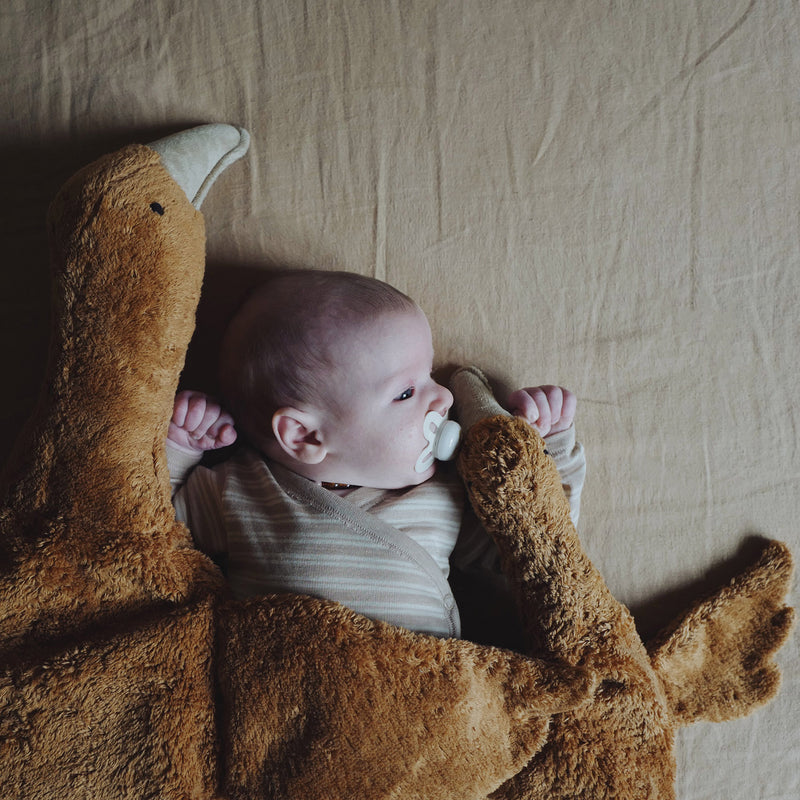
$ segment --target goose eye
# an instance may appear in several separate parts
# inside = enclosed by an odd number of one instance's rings
[[[154,202],[150,204],[151,210],[156,213],[163,216],[165,212],[164,208],[158,202]]]

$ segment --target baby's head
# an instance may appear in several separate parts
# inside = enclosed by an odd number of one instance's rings
[[[385,283],[353,273],[301,270],[276,273],[254,292],[233,320],[223,342],[220,373],[223,395],[241,430],[268,456],[312,480],[397,489],[422,482],[434,474],[434,466],[418,473],[414,466],[427,443],[422,430],[426,414],[432,410],[444,415],[453,402],[451,393],[431,378],[433,351],[429,325],[421,309],[405,295]]]

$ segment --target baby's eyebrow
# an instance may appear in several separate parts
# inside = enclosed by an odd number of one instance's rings
[[[388,374],[376,377],[376,386],[381,389],[386,389],[393,392],[399,386],[404,389],[411,385],[409,382],[409,375],[407,370],[399,370]]]

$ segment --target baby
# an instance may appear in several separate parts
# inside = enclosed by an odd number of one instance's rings
[[[205,394],[190,391],[177,394],[167,444],[176,513],[188,526],[199,548],[221,563],[234,593],[240,597],[276,592],[295,592],[337,601],[369,617],[439,636],[461,636],[461,619],[448,579],[451,563],[462,574],[485,572],[495,583],[502,582],[495,545],[466,508],[464,492],[453,470],[419,458],[429,445],[422,428],[430,411],[445,417],[454,400],[449,390],[432,379],[433,350],[430,326],[422,310],[404,294],[385,283],[352,273],[300,270],[273,274],[248,300],[233,319],[222,344],[220,380],[227,411]],[[575,396],[559,386],[520,389],[509,396],[508,408],[534,425],[548,441],[576,516],[585,467],[582,447],[574,441]],[[204,452],[234,443],[239,429],[248,443],[216,467],[197,466]]]

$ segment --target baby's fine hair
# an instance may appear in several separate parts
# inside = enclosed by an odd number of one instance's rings
[[[240,429],[259,446],[272,439],[271,421],[275,411],[283,407],[318,403],[327,404],[325,373],[333,366],[331,346],[337,337],[386,313],[416,309],[417,305],[407,296],[392,286],[377,279],[350,272],[300,269],[274,272],[252,292],[234,317],[224,336],[220,353],[220,384],[224,401]]]

